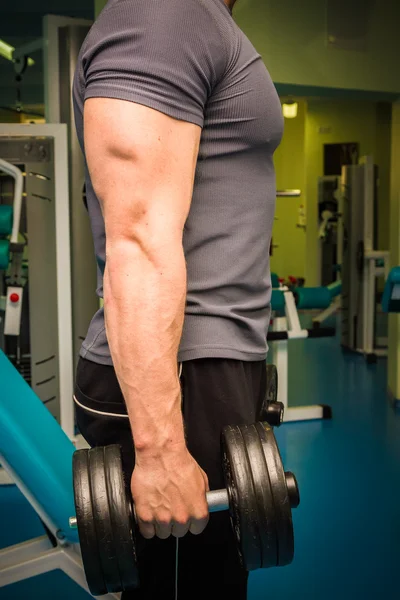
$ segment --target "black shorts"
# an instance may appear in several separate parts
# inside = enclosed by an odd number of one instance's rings
[[[188,449],[208,476],[211,490],[224,487],[220,453],[220,437],[222,428],[229,424],[251,424],[259,420],[266,392],[266,367],[264,361],[248,362],[225,359],[201,359],[182,363],[181,378],[184,423]],[[214,599],[246,600],[248,573],[242,569],[238,557],[235,538],[231,528],[228,512],[210,514],[210,522],[202,535],[194,536],[189,533],[179,541],[178,577],[177,582],[178,600]],[[118,443],[122,447],[126,481],[129,482],[134,465],[134,454],[132,437],[123,397],[113,368],[80,359],[77,370],[75,392],[77,427],[91,447]],[[175,600],[176,561],[177,547],[175,538],[145,540],[138,535],[138,555],[141,586],[138,591],[123,594],[123,600]]]

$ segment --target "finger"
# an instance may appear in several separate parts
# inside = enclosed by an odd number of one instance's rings
[[[156,536],[161,539],[166,539],[170,537],[172,532],[172,524],[170,521],[169,523],[165,522],[156,522],[155,524],[155,528]]]
[[[148,522],[138,519],[137,522],[141,535],[146,539],[152,539],[156,534],[156,529],[153,523],[152,522]]]
[[[172,535],[176,538],[181,538],[185,536],[188,532],[189,531],[191,522],[189,521],[185,522],[185,523],[181,522],[177,522],[175,521],[172,526]]]
[[[192,519],[190,525],[189,531],[194,535],[198,535],[202,533],[206,527],[208,523],[209,519],[209,516],[199,519]]]

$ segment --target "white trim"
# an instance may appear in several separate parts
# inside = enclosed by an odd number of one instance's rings
[[[129,420],[129,415],[114,413],[107,412],[95,410],[88,407],[80,403],[74,395],[73,397],[74,401],[78,406],[87,411],[96,414],[104,416],[108,416],[116,418],[128,418]]]
[[[23,192],[23,176],[21,170],[16,166],[0,158],[0,169],[14,178],[15,182],[13,209],[13,221],[12,232],[10,240],[11,243],[17,244],[19,240],[20,221],[21,215]]]

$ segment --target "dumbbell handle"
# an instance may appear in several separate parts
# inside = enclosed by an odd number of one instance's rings
[[[206,494],[209,511],[210,513],[224,511],[229,509],[229,497],[227,489],[221,489],[208,492]],[[299,504],[300,500],[297,482],[295,477],[292,473],[288,472],[285,475],[291,508],[296,508]],[[76,517],[69,517],[69,526],[74,529],[77,528],[77,521]]]
[[[206,494],[209,511],[210,513],[215,512],[223,511],[229,509],[229,501],[228,490],[224,489],[217,490],[211,491]]]
[[[206,494],[209,511],[210,513],[223,511],[229,509],[229,500],[228,493],[226,489],[217,490],[211,491]],[[70,528],[75,529],[77,526],[77,521],[76,517],[69,517],[69,524]]]

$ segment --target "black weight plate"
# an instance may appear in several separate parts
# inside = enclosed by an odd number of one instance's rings
[[[294,538],[292,516],[289,496],[286,484],[286,479],[280,454],[272,428],[266,423],[257,423],[256,427],[259,433],[260,439],[263,449],[270,480],[275,506],[276,522],[276,526],[278,538],[278,566],[283,566],[288,565],[293,561],[294,553]]]
[[[229,497],[231,523],[237,539],[240,558],[245,569],[249,571],[261,568],[262,559],[258,527],[258,515],[250,468],[239,426],[229,426],[224,428],[222,435],[222,459],[225,482]]]
[[[89,472],[92,495],[92,501],[94,520],[97,536],[99,551],[99,555],[105,582],[108,592],[121,592],[122,588],[116,554],[114,539],[114,534],[110,514],[110,509],[107,492],[105,473],[105,447],[97,447],[89,450]]]
[[[83,565],[88,586],[90,591],[93,596],[103,595],[107,593],[107,588],[105,584],[99,554],[97,537],[94,523],[88,465],[88,449],[84,449],[73,452],[73,480],[74,498],[78,531]]]
[[[118,445],[110,445],[105,448],[105,469],[106,483],[112,528],[114,533],[114,545],[118,564],[122,590],[125,591],[136,589],[139,585],[139,576],[137,564],[134,528],[135,526],[132,507],[131,500],[127,493],[124,480],[121,450]]]
[[[240,429],[250,465],[258,515],[258,526],[262,557],[261,564],[261,568],[277,567],[278,563],[278,547],[276,527],[275,507],[263,450],[260,441],[260,437],[255,425],[242,425]]]

